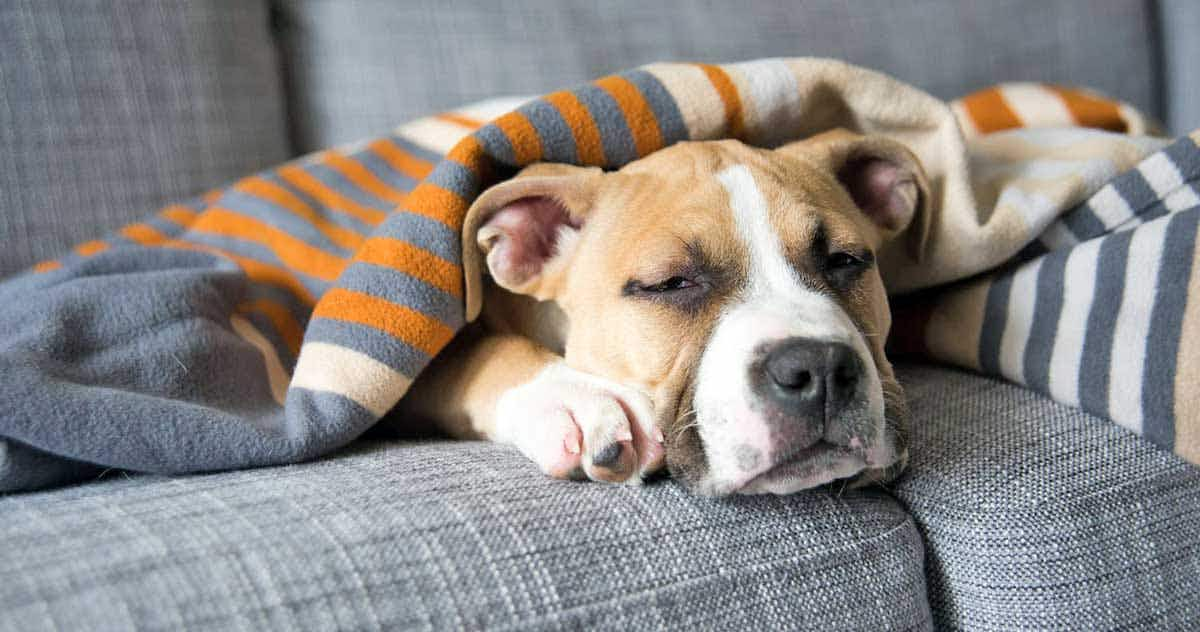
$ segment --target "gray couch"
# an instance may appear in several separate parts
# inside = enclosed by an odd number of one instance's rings
[[[1200,615],[1200,471],[1111,424],[1010,385],[952,370],[901,365],[914,417],[912,470],[888,489],[713,500],[692,496],[667,480],[639,488],[547,480],[513,450],[491,444],[367,439],[316,463],[172,479],[108,471],[87,485],[0,498],[0,629],[426,629],[430,628],[1195,629]],[[724,61],[776,55],[827,54],[884,70],[948,98],[1000,80],[1033,79],[1089,85],[1132,102],[1181,132],[1200,126],[1200,83],[1187,65],[1196,58],[1200,3],[1111,0],[935,2],[800,2],[698,3],[682,1],[409,3],[300,0],[202,2],[9,0],[0,11],[0,276],[153,211],[156,206],[312,149],[376,134],[414,115],[497,94],[541,92],[656,59]]]

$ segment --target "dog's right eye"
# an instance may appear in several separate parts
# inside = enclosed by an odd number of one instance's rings
[[[655,284],[642,286],[640,289],[644,292],[651,293],[662,293],[682,290],[699,286],[696,282],[681,276],[673,276],[665,280]]]

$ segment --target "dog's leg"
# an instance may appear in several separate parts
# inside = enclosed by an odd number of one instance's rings
[[[561,357],[520,335],[473,332],[464,332],[430,364],[397,407],[399,418],[418,417],[430,420],[456,438],[483,438],[514,445],[549,475],[560,478],[588,478],[607,481],[640,482],[642,476],[663,466],[662,435],[656,430],[650,398],[639,391],[568,367]]]

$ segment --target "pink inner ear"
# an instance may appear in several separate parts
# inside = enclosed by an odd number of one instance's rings
[[[578,228],[579,224],[572,219],[564,206],[549,197],[527,197],[511,202],[489,217],[481,230],[492,229],[500,234],[488,257],[489,267],[494,278],[504,286],[521,285],[540,273],[546,262],[555,255],[556,241],[561,227],[566,226]]]
[[[915,209],[917,193],[911,174],[892,162],[875,156],[849,160],[838,173],[838,178],[850,193],[855,203],[873,221],[887,230],[900,230],[910,222]]]

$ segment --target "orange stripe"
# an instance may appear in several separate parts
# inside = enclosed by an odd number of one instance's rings
[[[288,309],[284,305],[272,300],[260,298],[238,306],[238,311],[245,313],[252,311],[260,313],[266,316],[285,343],[293,356],[298,355],[303,337],[303,329]]]
[[[387,216],[386,212],[364,206],[356,202],[327,186],[319,180],[296,165],[288,165],[279,168],[277,172],[287,182],[308,195],[327,208],[353,216],[373,226],[379,224]]]
[[[238,182],[235,186],[236,189],[264,200],[289,211],[308,222],[338,246],[348,250],[355,250],[365,238],[357,232],[338,225],[316,212],[307,204],[288,190],[272,182],[259,177],[250,177]]]
[[[548,95],[542,98],[557,110],[566,122],[572,131],[578,157],[582,165],[604,166],[606,162],[599,131],[590,113],[574,94],[565,90]]]
[[[201,197],[202,201],[207,205],[213,204],[223,195],[224,191],[223,189],[215,189],[204,193]]]
[[[73,249],[77,254],[83,257],[89,257],[91,256],[109,249],[109,245],[103,241],[93,240],[79,244]]]
[[[964,108],[970,117],[975,127],[982,135],[1002,130],[1023,127],[1022,121],[1006,102],[1003,95],[997,86],[972,93],[961,99]]]
[[[119,230],[120,234],[126,238],[142,246],[157,246],[171,239],[148,224],[140,223],[136,223],[124,227]]]
[[[540,137],[537,131],[524,115],[515,111],[504,115],[494,121],[495,125],[507,136],[513,149],[515,159],[518,165],[527,165],[538,161],[542,158],[543,150]]]
[[[1126,132],[1128,128],[1126,123],[1121,116],[1118,104],[1110,100],[1095,97],[1080,91],[1054,85],[1045,85],[1044,87],[1059,97],[1071,114],[1077,124],[1086,127],[1097,128],[1117,132]]]
[[[424,181],[413,190],[406,204],[403,208],[408,211],[435,219],[457,232],[461,230],[465,214],[468,208],[467,202],[460,196],[444,188]]]
[[[211,208],[200,216],[192,225],[190,230],[237,238],[261,244],[270,249],[287,267],[326,281],[334,281],[345,265],[345,260],[323,250],[310,245],[292,235],[265,223],[223,208]]]
[[[373,237],[367,241],[356,255],[356,260],[393,269],[423,281],[457,297],[462,298],[462,271],[458,266],[428,251],[403,241],[386,237]]]
[[[433,168],[432,164],[416,157],[400,148],[395,142],[385,138],[377,140],[371,143],[368,148],[395,170],[411,178],[419,180],[429,175]]]
[[[483,122],[476,119],[457,112],[444,112],[435,115],[435,118],[461,126],[473,129],[477,129],[483,126]]]
[[[161,210],[159,214],[163,217],[184,227],[186,227],[194,221],[198,215],[195,211],[180,205],[170,205]]]
[[[381,180],[367,168],[360,163],[335,150],[328,150],[322,156],[322,162],[337,172],[358,188],[375,196],[396,205],[402,204],[406,196],[404,192],[396,189]]]
[[[632,133],[639,156],[644,156],[661,148],[663,143],[656,116],[637,87],[631,82],[619,76],[609,76],[594,82],[617,102]]]
[[[432,356],[441,351],[454,335],[455,331],[438,320],[418,311],[368,294],[342,288],[331,288],[322,298],[314,310],[313,317],[357,323],[379,330],[405,342]]]
[[[62,268],[61,262],[54,260],[49,260],[47,261],[43,261],[36,264],[32,267],[32,270],[37,273],[43,273]]]
[[[707,64],[698,64],[718,93],[724,105],[727,135],[734,138],[742,138],[744,127],[744,120],[741,100],[736,86],[726,72],[718,66]]]
[[[487,183],[493,181],[493,171],[491,163],[478,139],[473,136],[467,136],[458,142],[446,155],[446,159],[454,162],[473,172],[481,182]]]
[[[140,223],[127,226],[120,230],[121,234],[132,241],[146,247],[162,247],[198,251],[221,256],[236,263],[251,280],[281,287],[289,291],[306,305],[311,305],[316,301],[305,286],[293,275],[285,269],[234,254],[217,248],[170,238],[150,225]]]

